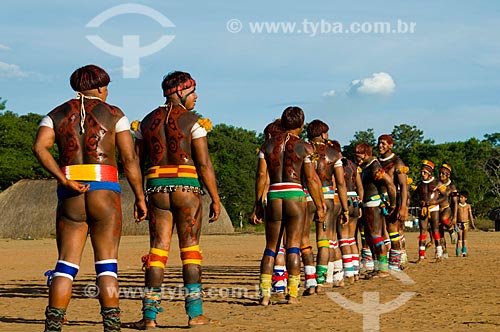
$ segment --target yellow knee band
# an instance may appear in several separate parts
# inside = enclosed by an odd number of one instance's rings
[[[156,267],[165,268],[166,263],[168,258],[168,251],[166,250],[155,248],[150,248],[150,250],[149,254],[143,256],[141,260],[142,260],[143,264],[143,270],[144,270],[151,267]]]
[[[330,246],[329,240],[327,239],[319,239],[317,242],[318,249],[319,248],[329,248]]]
[[[181,257],[182,263],[183,265],[192,264],[201,265],[202,257],[201,253],[203,252],[199,249],[199,245],[195,245],[195,246],[186,247],[180,249],[181,253]]]

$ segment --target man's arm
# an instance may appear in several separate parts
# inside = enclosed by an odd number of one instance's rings
[[[408,192],[409,194],[408,185],[408,178],[406,172],[400,172],[397,172],[397,177],[399,185],[401,200],[400,204],[401,204],[398,211],[397,219],[401,221],[407,221],[408,219]],[[404,167],[404,165],[401,166]]]
[[[452,221],[451,219],[452,224],[456,224],[458,216],[458,202],[459,204],[458,197],[458,193],[455,187],[454,190],[452,193],[451,203],[452,213]]]
[[[434,197],[437,193],[438,196],[431,199],[428,203],[430,205],[438,205],[448,201],[449,199],[448,194],[447,192],[442,190],[443,186],[443,185],[440,181],[433,193]]]
[[[317,174],[312,164],[313,163],[303,163],[302,169],[304,173],[305,177],[304,177],[310,194],[316,207],[316,213],[319,221],[324,223],[325,217],[325,202],[323,193],[321,183]]]
[[[129,184],[130,185],[135,197],[134,212],[134,216],[137,223],[147,218],[147,210],[143,188],[143,184],[141,170],[139,166],[139,159],[134,149],[134,144],[130,131],[126,130],[116,134],[116,144],[124,170],[125,175]]]
[[[55,139],[55,133],[52,128],[45,126],[40,126],[37,133],[34,143],[32,147],[32,151],[39,162],[51,175],[55,177],[60,184],[67,188],[83,194],[89,189],[89,185],[85,185],[73,180],[68,180],[53,157],[50,152],[54,145]]]
[[[355,182],[356,186],[356,191],[358,195],[361,202],[363,201],[364,191],[363,185],[360,173],[358,172],[356,172]]]
[[[470,204],[468,204],[468,210],[469,218],[471,222],[471,227],[474,229],[476,229],[472,212],[472,209]]]
[[[212,200],[210,207],[209,223],[217,220],[220,214],[220,199],[217,187],[215,174],[208,150],[208,145],[206,136],[205,136],[192,140],[193,159],[196,165],[197,170],[205,185]]]
[[[391,210],[396,208],[396,189],[392,179],[387,173],[383,173],[381,180],[384,185],[387,189],[387,193],[388,193]]]
[[[250,222],[253,224],[258,224],[262,223],[263,219],[263,198],[264,192],[268,189],[268,185],[269,175],[267,169],[267,164],[264,158],[259,158],[257,170],[256,174],[255,187],[255,200],[253,210],[250,216]]]
[[[336,184],[336,187],[338,192],[338,196],[340,200],[342,208],[342,214],[341,216],[342,220],[341,224],[345,224],[349,222],[349,208],[347,194],[347,189],[344,174],[344,170],[342,166],[334,167],[334,172],[333,172]]]

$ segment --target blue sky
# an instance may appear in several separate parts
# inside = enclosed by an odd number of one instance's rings
[[[152,1],[15,1],[2,1],[2,17],[0,21],[0,97],[7,100],[7,109],[19,114],[35,113],[43,114],[75,95],[69,85],[69,77],[76,68],[91,63],[104,67],[112,77],[108,102],[120,107],[131,120],[141,119],[150,111],[164,102],[160,86],[163,75],[173,70],[189,71],[197,81],[198,100],[196,110],[216,124],[223,123],[261,132],[265,125],[280,116],[285,106],[296,105],[304,108],[307,122],[319,118],[329,124],[331,137],[347,145],[355,132],[373,128],[376,136],[391,132],[395,125],[408,124],[424,131],[424,136],[439,143],[466,140],[472,137],[483,138],[483,134],[500,132],[500,1],[343,1],[321,0],[308,2],[274,1],[193,1],[185,2],[160,0]],[[123,56],[112,55],[96,46],[88,39],[88,35],[97,35],[110,44],[121,47],[124,35],[136,35],[141,46],[148,46],[164,36],[175,36],[169,44],[147,56],[139,57],[136,77],[124,77]],[[128,8],[136,11],[111,17],[97,26],[88,25],[95,17],[111,8]],[[170,21],[170,26],[137,12],[137,8],[145,8]],[[377,21],[390,27],[389,32],[374,33]],[[134,73],[133,68],[126,68],[125,73]]]

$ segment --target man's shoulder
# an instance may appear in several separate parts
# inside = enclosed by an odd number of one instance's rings
[[[331,146],[327,145],[326,147],[326,151],[328,156],[329,157],[334,160],[337,160],[341,158],[342,157],[341,153],[339,153],[336,149]]]
[[[144,116],[143,120],[140,122],[145,122],[159,114],[162,110],[162,107],[158,107],[152,110]]]
[[[104,109],[112,115],[117,117],[121,117],[124,116],[124,112],[117,106],[109,104],[105,102],[99,102],[94,106],[94,110]]]
[[[76,111],[77,100],[75,99],[71,99],[57,106],[48,113],[47,115],[52,117],[53,116],[57,114],[59,114],[63,112],[67,112],[69,110],[74,108]]]

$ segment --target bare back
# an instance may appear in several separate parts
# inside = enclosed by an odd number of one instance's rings
[[[108,104],[96,99],[85,100],[85,108],[84,131],[82,131],[80,125],[81,117],[80,113],[81,101],[77,99],[73,99],[63,104],[51,111],[48,115],[52,120],[54,124],[55,139],[58,147],[59,152],[60,166],[84,164],[100,164],[111,165],[116,167],[115,148],[116,133],[115,128],[116,124],[124,115],[122,111],[117,107]]]
[[[194,113],[190,112],[181,106],[175,106],[170,109],[168,105],[159,107],[147,115],[141,123],[141,126],[143,150],[141,160],[145,161],[147,166],[173,165],[194,165],[190,130],[199,118]]]
[[[285,182],[301,183],[301,176],[304,159],[313,152],[313,147],[308,143],[302,140],[298,137],[292,134],[282,134],[266,141],[262,146],[261,150],[264,154],[270,178],[270,184]]]
[[[340,160],[341,154],[332,147],[323,143],[314,143],[315,151],[315,157],[314,159],[316,171],[320,179],[322,186],[333,186],[333,179],[335,163]]]

